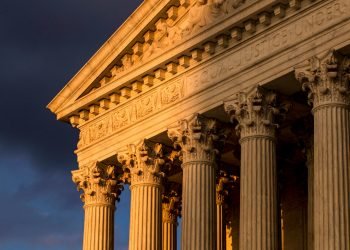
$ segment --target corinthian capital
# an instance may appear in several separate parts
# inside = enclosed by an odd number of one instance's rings
[[[131,182],[131,185],[142,183],[160,184],[162,179],[164,175],[162,167],[166,164],[163,156],[162,145],[157,143],[153,145],[147,145],[146,141],[144,140],[137,145],[133,144],[128,145],[126,151],[118,154],[118,160],[123,166],[124,170],[128,176],[127,181]]]
[[[241,138],[253,136],[265,136],[274,137],[275,133],[275,128],[279,127],[276,122],[276,116],[283,115],[287,110],[289,106],[285,105],[278,108],[276,96],[277,97],[275,92],[267,90],[259,86],[248,92],[242,92],[238,93],[235,99],[224,103],[225,110],[231,117],[232,121],[236,120],[238,124],[236,128],[237,133],[241,136]]]
[[[322,105],[333,104],[349,104],[349,90],[350,68],[350,62],[349,58],[343,56],[332,50],[323,56],[310,58],[309,60],[295,69],[295,75],[298,81],[302,83],[303,90],[308,92],[309,104],[314,106],[314,108]]]
[[[72,178],[73,182],[77,185],[78,191],[82,190],[81,198],[85,205],[92,205],[101,204],[110,205],[114,206],[115,200],[119,200],[119,196],[123,187],[119,183],[116,177],[115,171],[115,167],[110,165],[105,165],[99,162],[94,162],[90,164],[82,167],[78,170],[72,171]]]
[[[181,215],[181,188],[179,184],[171,183],[167,183],[167,184],[164,191],[162,195],[162,218],[163,222],[167,222],[175,224],[177,223],[177,217]]]
[[[174,142],[174,147],[181,147],[182,158],[184,163],[190,161],[196,161],[200,160],[207,161],[214,161],[217,150],[214,142],[219,139],[217,125],[217,121],[213,119],[209,119],[195,114],[192,118],[179,121],[175,126],[168,129],[168,135],[170,139]]]
[[[216,182],[217,182],[216,187],[216,201],[217,205],[224,205],[225,203],[226,198],[229,194],[230,190],[231,192],[238,180],[238,177],[233,175],[229,175],[226,171],[220,170],[217,175]]]

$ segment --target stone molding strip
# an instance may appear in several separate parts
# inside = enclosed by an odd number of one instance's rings
[[[133,97],[139,95],[165,80],[173,76],[185,71],[201,62],[209,59],[213,56],[221,52],[236,46],[249,39],[255,34],[259,34],[269,28],[272,24],[274,25],[297,13],[299,7],[306,10],[314,1],[304,1],[297,5],[295,1],[290,0],[288,5],[277,4],[273,1],[266,1],[264,6],[263,3],[255,3],[259,7],[255,7],[250,13],[248,7],[244,10],[250,19],[234,16],[229,17],[224,20],[217,20],[222,23],[232,19],[237,20],[235,22],[220,33],[214,32],[207,32],[211,34],[208,41],[203,44],[192,44],[184,51],[180,54],[172,56],[166,61],[153,65],[151,69],[141,69],[149,66],[149,64],[155,64],[152,60],[146,64],[136,67],[132,67],[132,73],[138,74],[138,71],[149,72],[134,78],[130,77],[130,74],[123,75],[117,80],[124,83],[119,85],[119,89],[115,89],[115,81],[111,81],[98,91],[94,91],[89,95],[82,97],[79,102],[79,107],[85,107],[80,110],[73,111],[77,108],[76,104],[58,113],[58,119],[66,119],[67,113],[76,113],[70,118],[70,122],[75,126],[82,124],[86,120],[91,119],[91,117],[86,115],[90,112],[91,107],[95,107],[93,111],[95,115],[103,112],[104,110],[127,101]],[[204,30],[200,30],[195,37],[201,35]],[[95,99],[95,103],[91,103],[91,99]],[[81,113],[84,113],[83,118],[81,120]],[[188,41],[184,41],[187,47]],[[182,44],[175,44],[179,46]]]
[[[146,96],[140,96],[129,103],[125,103],[119,108],[112,110],[107,117],[102,117],[96,120],[92,123],[85,123],[81,128],[81,141],[78,148],[80,149],[106,136],[114,133],[128,127],[136,122],[143,120],[161,110],[180,101],[185,97],[189,96],[203,88],[208,87],[208,82],[216,82],[226,75],[232,74],[238,70],[242,70],[245,65],[251,63],[252,58],[248,61],[243,54],[248,50],[243,48],[238,51],[234,52],[228,56],[213,69],[207,67],[200,72],[191,74],[185,77],[179,77],[163,86],[159,85],[152,91],[152,90]],[[296,29],[296,25],[302,25],[303,22],[307,22],[317,14],[314,13],[309,18],[308,14],[295,23],[289,24],[280,31],[271,33],[268,37],[264,37],[263,39],[273,38],[273,35],[276,34],[280,36],[281,44],[285,38],[281,38],[285,32],[288,39],[288,43],[267,49],[264,45],[264,50],[259,52],[257,59],[264,57],[268,54],[295,42],[299,39],[306,38],[310,32],[297,37],[299,38],[288,37],[294,34],[288,34]],[[100,124],[104,120],[112,119],[113,114],[128,111],[128,115],[124,115],[125,122],[115,127],[110,121],[105,121],[106,124]],[[323,13],[330,8],[338,9],[343,6],[343,1],[337,1],[333,3],[329,2],[318,9],[316,13]],[[162,95],[166,95],[165,99],[163,99],[168,101],[162,103],[161,98],[156,96],[152,100],[153,91],[159,91]],[[255,42],[251,41],[246,45],[250,47],[261,45],[261,39]],[[95,131],[92,139],[86,139],[88,135],[90,129]],[[341,11],[339,16],[334,16],[334,22],[343,16]],[[142,106],[145,102],[143,98],[147,99],[146,103],[153,105],[150,109],[150,105]],[[240,62],[236,62],[238,58],[242,58]],[[215,69],[220,67],[220,72]],[[164,89],[168,89],[168,95],[167,93]],[[203,77],[204,82],[200,82]],[[177,88],[173,86],[179,84]],[[145,115],[135,115],[139,113]],[[325,22],[324,24],[319,27],[325,26]],[[328,20],[326,15],[324,18]],[[145,109],[148,112],[144,113]]]

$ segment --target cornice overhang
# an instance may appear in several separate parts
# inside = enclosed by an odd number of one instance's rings
[[[163,9],[175,0],[148,0],[141,3],[141,4],[103,45],[66,85],[54,98],[47,106],[50,111],[56,114],[58,119],[64,118],[64,115],[58,115],[65,104],[69,101],[71,96],[79,90],[89,84],[101,75],[106,69],[116,58],[119,54],[123,53],[130,42],[136,39],[138,34],[143,32],[143,31],[147,26],[161,11]]]
[[[153,35],[156,36],[160,22],[166,16],[170,18],[169,9],[191,1],[187,0],[155,1],[146,2],[154,5],[147,5],[148,17],[142,18],[143,7],[146,3],[142,4],[135,12],[107,42],[77,75],[47,107],[57,115],[58,120],[70,121],[73,126],[79,127],[102,116],[106,111],[110,111],[143,96],[147,93],[152,92],[154,88],[165,83],[196,66],[204,64],[209,60],[213,60],[227,51],[237,48],[255,39],[269,33],[273,29],[287,23],[296,16],[317,6],[322,6],[328,3],[334,3],[334,11],[343,15],[347,7],[346,0],[332,1],[262,0],[258,1],[252,0],[239,0],[242,4],[234,10],[225,15],[221,15],[189,35],[184,36],[167,46],[162,46],[160,51],[133,63],[125,68],[123,58],[134,60],[134,56],[138,56],[134,49],[141,55],[145,50],[138,51],[137,47],[140,42],[148,45],[145,36],[149,31],[156,28]],[[197,1],[192,1],[187,6],[182,18],[194,8]],[[192,51],[198,51],[204,55],[203,59],[195,60]],[[91,91],[87,91],[92,84],[100,81],[105,82]],[[117,68],[121,61],[123,70],[111,76],[112,70]],[[176,69],[174,74],[168,67],[169,63],[180,68],[180,72]],[[186,58],[192,62],[186,66],[182,66],[181,59]],[[159,70],[163,71],[163,76],[157,77]],[[84,75],[84,71],[90,72],[90,75]],[[146,79],[151,79],[152,83],[148,84]],[[155,6],[158,1],[162,6]],[[131,35],[126,38],[127,31]],[[132,30],[133,25],[136,29]],[[120,44],[116,43],[120,40]]]
[[[190,50],[195,48],[212,39],[224,32],[229,32],[227,29],[236,25],[242,26],[242,22],[257,16],[258,13],[268,10],[274,5],[282,3],[282,0],[262,0],[260,1],[248,0],[234,12],[216,20],[192,35],[169,47],[157,56],[138,65],[134,66],[131,70],[124,72],[114,81],[85,96],[80,96],[81,92],[109,70],[112,64],[116,62],[116,59],[127,52],[128,47],[140,39],[140,35],[144,34],[155,19],[162,17],[169,6],[176,5],[177,0],[161,1],[163,0],[150,0],[142,3],[139,7],[126,21],[96,53],[51,102],[47,107],[56,114],[58,120],[68,121],[70,116],[76,114],[81,110],[88,109],[90,105],[107,96],[117,89],[129,84],[134,80],[136,75],[139,78],[148,74],[153,74],[153,70],[157,68],[164,68],[166,64],[184,54],[188,54]]]

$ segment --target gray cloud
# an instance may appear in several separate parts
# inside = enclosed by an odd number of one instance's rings
[[[0,248],[5,250],[18,249],[24,250],[39,249],[80,249],[82,226],[82,209],[78,194],[70,178],[70,171],[76,167],[76,159],[73,153],[77,139],[77,131],[66,124],[58,123],[55,118],[45,107],[64,85],[95,52],[142,1],[138,0],[121,1],[109,0],[65,0],[57,1],[37,0],[31,1],[5,0],[1,2],[0,15],[0,105],[2,109],[0,115],[0,175],[3,180],[0,184],[0,209]],[[122,219],[116,224],[120,234],[118,239],[123,245],[127,245],[127,233],[120,229],[127,227],[128,199],[127,194],[119,210]]]
[[[66,159],[72,159],[77,137],[76,131],[63,124],[56,122],[54,117],[45,107],[53,97],[127,17],[140,1],[133,1],[121,2],[112,0],[98,1],[69,0],[57,1],[26,1],[13,0],[2,3],[2,13],[0,17],[0,32],[3,36],[0,41],[1,57],[0,103],[5,107],[2,111],[2,121],[0,125],[0,141],[5,141],[9,148],[20,146],[24,147],[33,152],[34,157],[39,161],[44,163],[52,161],[56,162],[67,163]]]

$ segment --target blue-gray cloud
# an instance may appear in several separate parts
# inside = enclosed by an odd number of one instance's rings
[[[73,153],[77,139],[77,131],[67,125],[56,121],[54,116],[44,108],[54,96],[141,2],[141,0],[118,1],[112,0],[66,0],[56,1],[36,0],[32,1],[6,0],[1,2],[0,15],[0,101],[1,111],[0,134],[0,211],[0,250],[28,250],[55,249],[66,250],[79,249],[81,245],[83,213],[81,201],[71,180],[70,171],[76,167],[76,159]],[[126,190],[117,209],[116,224],[116,242],[123,248],[127,247],[129,194]]]

